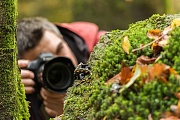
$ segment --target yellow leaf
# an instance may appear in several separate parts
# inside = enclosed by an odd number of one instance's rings
[[[122,47],[124,51],[128,54],[129,54],[129,51],[131,47],[128,37],[129,36],[125,36],[123,42],[122,43]]]
[[[177,105],[180,110],[180,99],[178,102],[178,105]]]
[[[180,19],[179,18],[175,18],[175,20],[174,18],[171,24],[171,27],[174,28],[180,26]]]
[[[106,115],[103,119],[103,120],[107,120],[107,116]]]

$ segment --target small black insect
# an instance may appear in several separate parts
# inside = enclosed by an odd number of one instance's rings
[[[89,64],[86,64],[80,63],[74,71],[75,80],[85,80],[89,78],[91,78],[89,77],[93,74],[92,73],[89,66],[87,65]],[[89,75],[86,79],[85,76],[87,75]]]

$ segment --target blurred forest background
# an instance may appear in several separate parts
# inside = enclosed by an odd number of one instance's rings
[[[123,30],[128,28],[129,24],[133,23],[140,20],[143,20],[150,17],[151,15],[155,14],[159,14],[161,15],[166,14],[170,14],[179,13],[180,9],[180,4],[179,0],[18,0],[18,19],[25,18],[23,17],[40,16],[45,17],[49,19],[50,21],[55,22],[64,22],[83,21],[87,21],[95,23],[100,27],[100,29],[110,30],[119,29]]]

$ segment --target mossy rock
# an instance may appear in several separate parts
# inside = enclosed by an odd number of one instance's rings
[[[128,36],[131,46],[131,50],[137,48],[141,45],[145,45],[153,41],[149,38],[148,38],[147,34],[149,30],[153,30],[157,29],[162,30],[170,25],[172,20],[176,18],[180,18],[180,14],[168,15],[158,15],[156,14],[148,19],[131,24],[127,30],[113,30],[102,36],[100,41],[94,48],[92,52],[88,61],[88,65],[92,68],[91,69],[92,74],[90,78],[82,81],[77,80],[77,81],[72,87],[68,89],[64,107],[64,112],[60,119],[65,120],[101,120],[99,119],[108,120],[148,120],[149,114],[155,120],[159,120],[162,113],[170,110],[170,105],[177,104],[178,100],[173,94],[178,91],[180,87],[177,79],[173,75],[169,75],[168,84],[164,82],[156,80],[152,82],[147,83],[142,86],[135,82],[130,88],[126,89],[122,92],[116,91],[117,92],[112,91],[112,84],[105,84],[108,80],[120,72],[123,62],[128,66],[134,66],[136,63],[136,59],[142,55],[152,57],[153,51],[150,46],[136,52],[131,52],[128,54],[123,50],[122,46],[122,42],[125,36]],[[163,63],[170,66],[180,74],[180,47],[177,46],[180,44],[180,27],[177,27],[170,32],[169,44],[165,46],[160,54],[162,56],[158,62]],[[167,99],[163,99],[166,97]]]

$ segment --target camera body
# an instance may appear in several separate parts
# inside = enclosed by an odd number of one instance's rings
[[[39,57],[35,60],[31,61],[28,65],[26,69],[27,69],[33,72],[35,76],[34,79],[34,80],[36,84],[35,88],[38,92],[38,89],[40,89],[39,85],[54,92],[62,93],[66,92],[67,89],[73,85],[74,81],[74,70],[75,68],[72,62],[69,58],[63,57],[55,57],[50,53],[43,53],[39,55]]]

